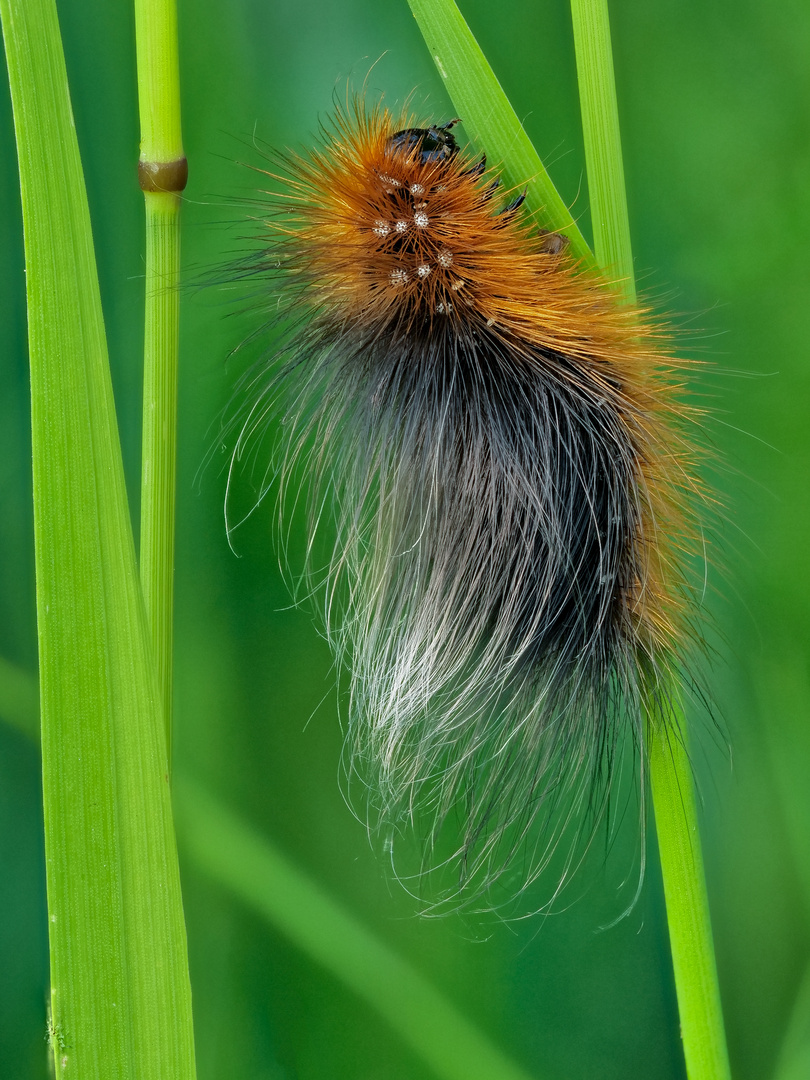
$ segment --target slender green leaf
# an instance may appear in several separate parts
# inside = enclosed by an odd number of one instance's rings
[[[594,232],[594,253],[598,267],[618,284],[621,292],[628,302],[635,302],[636,292],[623,166],[611,44],[606,0],[571,0],[588,183],[589,199]]]
[[[671,718],[665,723],[652,717],[649,725],[650,731],[648,752],[653,800],[667,912],[667,916],[688,1080],[729,1080],[730,1074],[698,824],[691,765],[681,733],[673,731]]]
[[[168,785],[163,720],[137,572],[114,409],[89,216],[54,0],[0,0],[19,158],[25,241],[31,371],[34,503],[46,859],[51,967],[51,1041],[59,1074],[94,1080],[123,1078],[189,1080],[194,1072],[186,944]]]
[[[486,149],[490,163],[498,166],[509,186],[527,188],[526,205],[551,229],[565,234],[569,239],[571,252],[589,264],[594,260],[587,243],[554,185],[479,46],[453,0],[408,0],[441,77],[468,133]]]

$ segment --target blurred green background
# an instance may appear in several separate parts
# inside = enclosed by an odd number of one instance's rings
[[[710,679],[733,756],[699,716],[696,766],[703,803],[707,870],[733,1069],[738,1080],[810,1075],[800,1069],[802,1008],[794,1011],[810,953],[810,760],[807,536],[810,165],[810,8],[795,0],[783,4],[639,0],[613,6],[613,37],[636,264],[641,288],[683,328],[684,351],[713,366],[700,380],[716,417],[709,432],[719,459],[712,475],[726,508],[706,592],[715,652]],[[308,610],[292,609],[272,541],[276,507],[268,500],[227,544],[223,519],[225,454],[200,472],[242,362],[229,356],[253,327],[237,310],[240,290],[188,290],[182,330],[176,652],[175,766],[206,784],[401,954],[537,1080],[676,1079],[684,1076],[654,841],[642,896],[627,918],[601,931],[629,899],[621,880],[633,851],[632,829],[625,829],[569,907],[554,916],[507,925],[485,918],[419,919],[341,798],[338,779],[341,735],[331,658]],[[184,139],[191,169],[184,216],[184,261],[191,280],[219,272],[255,229],[243,219],[258,178],[237,162],[261,162],[254,142],[304,147],[346,82],[397,104],[410,94],[439,120],[452,112],[405,0],[306,0],[279,6],[253,0],[180,2]],[[434,1074],[366,1004],[184,859],[183,866],[201,1080],[432,1080]],[[64,0],[59,4],[76,120],[86,172],[130,493],[137,506],[144,215],[135,172],[138,139],[132,13],[127,3]],[[8,723],[0,726],[0,1077],[45,1077],[46,929],[38,758],[31,740]],[[0,304],[3,338],[0,407],[0,657],[33,674],[36,660],[23,260],[14,146],[7,92],[0,89]],[[468,0],[461,7],[562,193],[589,229],[569,13],[562,0],[519,0],[508,7]]]

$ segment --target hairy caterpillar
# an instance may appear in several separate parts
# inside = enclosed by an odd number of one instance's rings
[[[566,878],[607,805],[615,763],[629,737],[640,749],[647,704],[655,699],[666,723],[669,679],[691,649],[693,604],[686,565],[698,531],[693,508],[699,491],[689,430],[693,413],[679,398],[680,366],[663,355],[660,334],[639,310],[618,303],[614,289],[568,257],[563,237],[540,230],[521,210],[521,195],[499,198],[497,177],[458,147],[452,121],[431,125],[356,101],[337,116],[309,156],[290,158],[266,209],[262,250],[247,272],[269,276],[281,316],[291,328],[280,352],[251,381],[234,458],[239,459],[283,401],[283,477],[302,459],[312,475],[312,532],[325,515],[334,517],[338,536],[327,574],[327,627],[338,656],[351,672],[349,752],[373,811],[395,837],[411,823],[423,840],[423,868],[440,870],[437,901],[474,902],[502,878],[507,895],[517,893],[557,858],[557,884]]]

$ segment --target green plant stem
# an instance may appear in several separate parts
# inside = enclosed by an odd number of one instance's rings
[[[18,151],[25,245],[31,385],[34,525],[40,677],[43,790],[51,978],[51,1043],[56,1074],[90,1080],[194,1080],[194,1058],[185,934],[167,774],[165,736],[128,511],[88,208],[54,0],[0,0]]]
[[[134,0],[136,37],[138,89],[141,132],[140,158],[144,162],[170,162],[183,158],[180,105],[180,84],[176,0]]]
[[[179,199],[175,193],[145,192],[146,214],[146,285],[140,543],[140,573],[165,717],[167,752],[171,763],[173,623],[178,364],[179,342],[179,296],[177,288],[180,259],[179,228]]]
[[[164,710],[167,751],[171,762],[173,615],[177,417],[177,383],[179,344],[179,301],[177,289],[180,265],[179,192],[184,185],[186,174],[181,135],[179,73],[176,11],[174,0],[135,0],[141,142],[139,175],[144,189],[146,220],[146,269],[140,559],[140,572]]]
[[[649,767],[685,1060],[689,1080],[727,1080],[730,1074],[697,818],[691,767],[684,742],[687,727],[680,706],[662,717],[650,703],[647,716]],[[571,0],[587,164],[589,196],[593,212],[595,250],[600,267],[616,280],[626,301],[632,303],[636,296],[611,49],[607,0]],[[678,700],[674,687],[667,695],[674,701]]]

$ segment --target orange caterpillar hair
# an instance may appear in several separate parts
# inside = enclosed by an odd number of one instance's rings
[[[288,160],[282,191],[272,195],[265,242],[254,270],[278,283],[294,328],[275,360],[255,378],[235,457],[265,425],[268,411],[284,401],[285,468],[303,456],[313,474],[313,530],[331,505],[338,536],[330,566],[326,622],[338,654],[351,671],[350,748],[353,767],[368,784],[370,804],[395,837],[409,821],[424,838],[423,869],[444,869],[435,899],[462,903],[482,897],[503,875],[511,896],[536,877],[562,844],[564,879],[572,868],[577,845],[565,835],[592,836],[609,796],[613,765],[628,735],[641,748],[645,700],[664,699],[671,671],[689,653],[693,602],[683,561],[694,545],[695,456],[686,434],[692,414],[679,400],[678,366],[661,354],[660,334],[637,309],[619,304],[612,286],[573,263],[560,236],[544,232],[520,211],[521,197],[500,206],[493,175],[458,149],[450,123],[420,126],[411,117],[354,102],[308,157]]]

